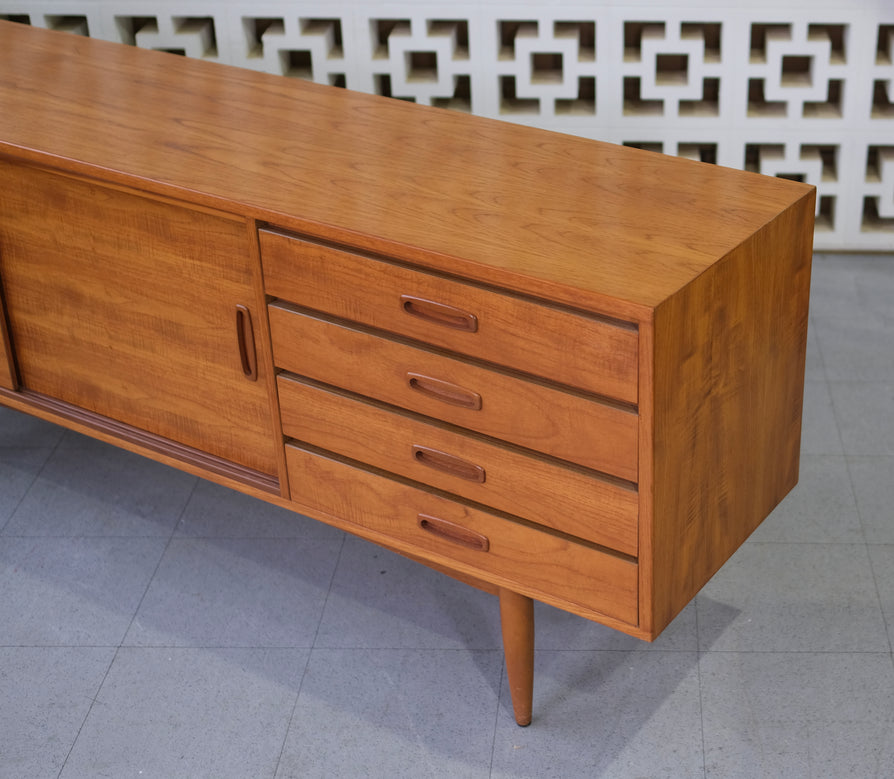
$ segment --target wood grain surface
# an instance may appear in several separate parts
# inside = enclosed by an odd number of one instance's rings
[[[248,234],[244,222],[196,211],[34,168],[0,163],[3,210],[0,214],[0,269],[22,387],[271,475],[277,470],[265,366],[259,366],[260,380],[250,381],[243,374],[236,331],[236,305],[247,305],[257,311],[254,283],[256,271],[247,248]]]
[[[0,284],[0,387],[8,389],[15,389],[17,386],[17,381],[15,368],[9,333],[2,288],[2,284]]]
[[[198,201],[327,238],[599,311],[609,307],[614,315],[642,317],[808,191],[804,185],[641,151],[265,74],[0,21],[0,151],[103,172],[104,176],[164,192],[190,190]]]
[[[655,316],[654,435],[654,515],[650,520],[653,583],[649,596],[656,634],[689,601],[798,481],[811,258],[813,202],[811,198],[791,208],[662,307]]]
[[[300,493],[302,502],[315,510],[343,518],[347,522],[377,530],[390,537],[397,548],[457,567],[473,576],[529,594],[542,593],[569,604],[576,604],[631,624],[637,622],[637,563],[575,542],[566,537],[536,529],[425,491],[412,486],[297,446],[289,444],[286,448],[291,483]],[[482,535],[490,541],[488,551],[479,551],[422,529],[417,518],[420,514],[438,517]]]
[[[634,556],[637,552],[637,494],[635,489],[521,451],[451,430],[439,425],[281,374],[278,379],[283,431],[285,435],[462,496],[472,500]],[[438,450],[480,467],[485,474],[481,483],[441,469],[414,454],[414,445]]]
[[[288,301],[340,317],[350,319],[475,357],[630,403],[637,401],[637,333],[634,325],[615,324],[465,283],[265,230],[259,234],[266,292]],[[473,333],[438,319],[439,305],[474,318]]]
[[[634,412],[477,366],[313,316],[304,315],[277,303],[269,307],[274,360],[277,367],[497,438],[630,481],[637,480],[637,417]],[[477,410],[458,406],[414,389],[407,377],[415,372],[456,386],[481,397],[481,408]]]

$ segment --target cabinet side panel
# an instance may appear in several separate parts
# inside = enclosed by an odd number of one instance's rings
[[[653,632],[657,633],[681,610],[798,481],[814,201],[811,192],[657,309],[655,321],[654,435],[654,513],[651,526],[653,563],[652,602]]]

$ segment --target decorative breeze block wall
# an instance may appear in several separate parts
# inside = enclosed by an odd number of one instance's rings
[[[864,0],[842,3],[790,0],[787,8],[762,0],[745,9],[731,2],[621,7],[621,3],[559,3],[483,0],[473,5],[426,2],[329,2],[165,0],[0,0],[0,18],[239,66],[540,127],[713,163],[807,181],[818,189],[816,245],[817,249],[894,251],[894,4]]]

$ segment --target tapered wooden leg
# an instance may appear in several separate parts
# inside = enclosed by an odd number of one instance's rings
[[[499,592],[502,634],[506,666],[515,719],[519,726],[528,726],[532,718],[534,663],[534,619],[532,599],[509,590],[501,588]]]

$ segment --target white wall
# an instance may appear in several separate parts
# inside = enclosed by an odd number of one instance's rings
[[[480,0],[476,3],[394,2],[289,2],[285,0],[0,0],[0,16],[144,47],[174,49],[191,56],[399,97],[608,141],[637,145],[773,175],[797,176],[818,187],[817,249],[894,251],[894,0],[752,2],[743,10],[741,0],[687,3],[571,2]]]

